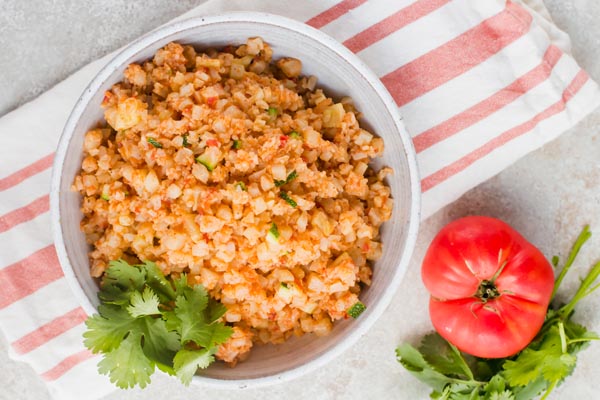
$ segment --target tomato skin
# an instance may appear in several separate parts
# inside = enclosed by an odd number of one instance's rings
[[[457,220],[444,227],[432,241],[422,263],[422,279],[431,296],[429,307],[431,321],[439,334],[462,351],[483,358],[499,358],[514,355],[529,344],[543,324],[554,285],[554,273],[550,264],[539,250],[506,223],[490,217],[474,216]],[[481,296],[483,287],[491,289],[492,296],[487,299]]]

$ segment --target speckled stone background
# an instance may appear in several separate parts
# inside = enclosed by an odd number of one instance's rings
[[[104,400],[129,399],[259,399],[427,399],[429,389],[416,381],[395,362],[394,347],[402,341],[414,342],[431,328],[426,311],[427,295],[420,281],[419,267],[428,243],[443,225],[456,218],[472,214],[485,214],[506,220],[533,242],[549,257],[555,254],[565,255],[582,226],[590,222],[595,236],[581,255],[580,261],[566,282],[563,293],[573,291],[578,283],[577,275],[600,257],[600,109],[557,140],[526,157],[491,180],[464,195],[461,199],[445,208],[423,223],[410,269],[388,310],[367,335],[343,355],[318,371],[286,384],[259,389],[240,391],[226,391],[193,386],[185,388],[165,376],[154,376],[152,385],[144,390],[116,391]],[[0,0],[0,115],[35,97],[87,63],[123,45],[139,35],[200,4],[204,0],[102,0]],[[572,36],[574,56],[593,78],[600,82],[600,2],[596,0],[545,0],[557,24]],[[0,400],[43,399],[50,398],[45,386],[29,366],[8,359],[6,340],[0,336]],[[550,398],[555,399],[600,399],[600,343],[596,343],[580,355],[576,371]],[[594,297],[580,303],[577,319],[600,332],[600,292]]]

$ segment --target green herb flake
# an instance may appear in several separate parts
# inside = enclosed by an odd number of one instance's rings
[[[298,177],[297,172],[294,170],[288,175],[286,179],[286,183],[289,183]]]
[[[281,282],[280,285],[282,288],[289,289],[289,285],[285,282]]]
[[[283,191],[279,193],[279,197],[286,201],[288,204],[294,208],[298,207],[297,206],[297,204],[285,191],[284,193]]]
[[[296,131],[292,131],[287,135],[290,137],[294,139],[301,140],[304,138]]]
[[[291,182],[292,181],[298,177],[297,173],[294,169],[287,177],[286,180],[275,180],[274,183],[276,187],[279,187]]]
[[[225,342],[233,332],[232,328],[219,321],[226,311],[226,307],[208,296],[207,292],[201,285],[189,286],[185,273],[176,279],[165,277],[157,266],[150,262],[132,266],[123,260],[111,261],[102,281],[99,294],[101,302],[97,313],[86,320],[87,331],[83,334],[85,346],[94,353],[102,353],[103,357],[98,365],[100,374],[108,375],[111,382],[123,389],[139,386],[143,388],[150,383],[150,377],[157,368],[171,375],[176,375],[184,384],[188,385],[198,368],[205,368],[212,362],[219,345]]]
[[[182,138],[183,138],[183,146],[187,148],[188,147],[190,147],[190,143],[188,141],[188,134],[184,134]]]
[[[242,191],[247,191],[247,188],[244,182],[237,182],[235,185],[236,189],[238,188]]]
[[[272,223],[270,228],[268,232],[273,238],[278,239],[279,239],[280,235],[277,225],[274,223]]]
[[[242,141],[240,140],[235,140],[234,139],[232,148],[236,150],[241,149],[242,147]]]
[[[147,140],[148,144],[149,143],[156,148],[163,148],[163,145],[155,139],[151,137],[148,137]]]
[[[109,201],[110,200],[110,196],[106,193],[102,193],[101,195],[101,199],[107,201]]]
[[[277,108],[273,107],[269,107],[267,111],[270,117],[272,118],[276,118],[278,114],[278,112]]]
[[[366,309],[366,307],[362,302],[358,301],[350,307],[347,311],[347,315],[355,319],[359,317]]]

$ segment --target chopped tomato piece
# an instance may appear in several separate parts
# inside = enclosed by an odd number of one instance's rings
[[[218,97],[216,96],[211,97],[207,98],[207,103],[212,109],[215,106],[218,99]]]
[[[285,135],[281,135],[280,138],[280,147],[284,147],[288,141],[289,139],[289,137]]]

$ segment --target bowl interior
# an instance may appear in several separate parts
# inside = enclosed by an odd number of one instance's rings
[[[197,48],[220,47],[230,44],[242,44],[249,37],[260,36],[274,48],[274,58],[289,56],[301,59],[303,63],[303,74],[318,76],[318,85],[335,97],[350,96],[363,115],[360,124],[385,140],[384,156],[374,162],[374,167],[389,166],[396,172],[388,180],[394,199],[393,218],[382,226],[382,237],[384,246],[383,257],[374,265],[373,284],[362,293],[361,297],[368,309],[359,319],[337,322],[330,336],[322,337],[306,335],[277,346],[254,346],[249,358],[232,369],[215,362],[198,380],[236,381],[239,387],[261,379],[277,380],[326,361],[325,353],[331,357],[350,345],[368,328],[387,306],[405,270],[414,242],[418,220],[418,184],[412,146],[392,100],[381,84],[360,60],[332,39],[302,24],[279,17],[247,14],[239,15],[233,14],[225,17],[188,20],[154,32],[133,43],[112,61],[89,86],[72,115],[63,135],[55,164],[56,216],[57,246],[65,274],[69,278],[87,311],[94,312],[97,304],[97,288],[89,273],[88,246],[78,225],[82,217],[80,210],[80,196],[69,189],[80,168],[84,133],[103,119],[103,112],[100,106],[105,90],[122,79],[124,69],[129,63],[143,61],[152,57],[156,50],[171,41],[192,44]]]

